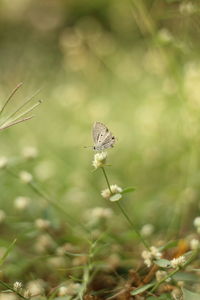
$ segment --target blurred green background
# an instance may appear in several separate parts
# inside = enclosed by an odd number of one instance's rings
[[[0,100],[2,105],[13,88],[20,82],[24,83],[7,108],[7,114],[16,109],[18,105],[41,88],[35,99],[44,99],[43,103],[38,109],[33,120],[1,132],[1,140],[0,155],[8,157],[15,164],[15,171],[26,170],[32,173],[35,179],[52,198],[63,205],[73,217],[82,219],[84,211],[90,207],[110,205],[105,203],[100,196],[100,191],[107,186],[101,172],[92,172],[93,150],[82,148],[92,144],[91,130],[93,122],[98,121],[105,123],[117,138],[116,146],[109,151],[109,163],[113,166],[107,169],[110,181],[122,187],[135,186],[137,192],[123,200],[124,204],[137,222],[139,227],[147,223],[153,223],[157,231],[163,233],[171,226],[181,231],[192,227],[192,220],[199,212],[200,162],[199,156],[200,140],[200,67],[199,58],[200,42],[199,35],[200,31],[199,6],[198,1],[189,1],[157,0],[145,1],[97,0],[93,1],[71,0],[20,0],[14,1],[0,0]],[[10,224],[31,220],[48,215],[47,211],[43,212],[41,200],[27,187],[1,170],[1,207],[6,213]],[[20,195],[30,196],[32,209],[29,213],[19,215],[13,205],[13,200]],[[34,161],[17,163],[22,157],[23,148],[30,146],[38,148],[38,156]],[[16,233],[12,230],[8,233],[15,238]]]

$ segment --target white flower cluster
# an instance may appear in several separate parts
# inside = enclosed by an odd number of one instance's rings
[[[184,256],[180,256],[177,258],[175,258],[171,260],[170,264],[172,268],[176,268],[182,266],[185,262],[185,257]]]
[[[92,165],[93,165],[95,169],[102,167],[106,164],[107,152],[102,152],[100,153],[96,153],[94,156],[94,161],[93,159]]]
[[[33,159],[37,157],[38,155],[38,149],[34,147],[30,146],[26,146],[28,147],[23,148],[22,153],[23,157],[27,159]]]
[[[150,249],[150,251],[145,250],[142,252],[142,256],[144,260],[144,263],[148,266],[146,267],[150,267],[151,266],[154,259],[160,259],[162,255],[161,252],[159,252],[158,248],[157,248],[153,246],[151,246]]]
[[[38,279],[30,281],[29,281],[26,287],[27,289],[27,294],[32,297],[32,296],[36,296],[37,294],[37,296],[41,295],[44,291],[44,283],[42,279]]]
[[[103,220],[104,221],[111,218],[113,214],[113,212],[110,208],[96,207],[95,208],[89,209],[85,214],[85,219],[88,220],[89,220],[89,225],[94,225],[98,223],[98,222]]]
[[[8,159],[5,157],[0,157],[0,169],[2,169],[6,167],[8,163]]]
[[[109,190],[108,188],[102,191],[101,194],[103,198],[108,199],[113,202],[116,201],[120,200],[121,196],[122,198],[121,191],[122,193],[122,188],[116,185],[111,185]],[[111,188],[111,192],[110,190]]]
[[[21,171],[19,175],[22,182],[25,183],[30,183],[32,181],[33,177],[32,176],[29,172],[25,171]]]
[[[159,270],[155,273],[156,279],[157,281],[161,281],[162,280],[167,276],[167,272],[163,270]]]
[[[152,235],[154,231],[154,226],[151,224],[147,224],[143,225],[143,226],[140,231],[140,232],[142,235],[147,237]]]
[[[15,283],[14,281],[13,288],[15,291],[20,291],[22,288],[22,282],[18,281],[16,281]]]
[[[41,230],[45,230],[48,229],[51,225],[51,224],[49,220],[38,218],[40,219],[36,219],[35,222],[36,229],[37,228]]]
[[[199,249],[200,245],[200,244],[199,240],[195,239],[192,239],[190,242],[190,246],[191,250],[195,250]]]
[[[180,4],[179,10],[181,14],[186,15],[190,15],[194,13],[195,13],[196,9],[196,8],[192,2],[184,2]]]
[[[196,228],[198,233],[200,233],[200,216],[199,216],[195,218],[193,223]]]
[[[78,283],[70,283],[66,286],[61,286],[58,290],[58,296],[62,297],[63,296],[73,296],[77,294],[80,289],[81,285]]]
[[[97,219],[106,218],[110,218],[113,214],[112,210],[110,208],[96,207],[91,210],[90,211],[90,216],[93,218]]]
[[[24,210],[29,206],[30,202],[30,198],[22,196],[17,197],[14,201],[14,205],[17,210],[22,211]]]

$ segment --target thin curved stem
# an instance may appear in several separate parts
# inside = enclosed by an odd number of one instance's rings
[[[19,83],[14,89],[9,96],[5,102],[3,106],[0,111],[0,117],[1,115],[10,101],[13,96],[22,85],[24,83]]]
[[[133,222],[130,218],[125,210],[121,205],[118,200],[117,203],[117,204],[122,213],[128,222],[131,228],[136,234],[143,244],[148,251],[150,250],[150,248],[148,244],[137,229],[136,228]],[[104,167],[101,167],[102,170],[108,186],[109,190],[112,196],[112,193],[113,195],[111,188],[106,172]]]

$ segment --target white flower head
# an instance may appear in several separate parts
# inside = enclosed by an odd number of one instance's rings
[[[159,30],[158,35],[159,40],[163,43],[169,43],[173,41],[173,37],[169,30],[165,28],[163,28]]]
[[[24,157],[24,158],[29,159],[33,159],[37,157],[38,155],[38,149],[36,147],[28,146],[24,148],[23,147],[22,154]]]
[[[49,220],[38,218],[40,219],[36,219],[35,221],[35,225],[37,228],[42,230],[47,229],[50,227],[50,221]]]
[[[93,208],[90,212],[90,216],[92,216],[92,218],[98,218],[96,219],[106,218],[110,218],[112,215],[112,210],[110,208],[97,207]]]
[[[30,198],[22,196],[17,197],[14,201],[14,204],[15,208],[19,210],[20,211],[25,210],[28,206],[30,202]]]
[[[25,171],[21,171],[19,175],[22,182],[25,183],[30,183],[32,181],[33,177],[32,176],[29,172]]]
[[[122,188],[116,185],[111,185],[109,190],[108,188],[102,191],[101,194],[103,198],[108,199],[111,201],[118,201],[122,196],[121,197]],[[114,195],[118,197],[115,198],[113,197]],[[111,188],[111,192],[110,190]]]
[[[94,225],[98,223],[100,221],[105,221],[111,218],[113,214],[113,211],[109,208],[99,207],[95,207],[93,208],[88,210],[85,214],[85,219],[88,220],[88,224],[90,225]]]
[[[180,256],[177,258],[173,258],[170,263],[171,267],[174,268],[181,267],[185,262],[185,257],[184,256]]]
[[[197,228],[199,228],[200,226],[200,216],[199,216],[195,218],[193,222],[194,226]]]
[[[0,157],[0,169],[2,169],[6,167],[8,163],[8,159],[5,157]]]
[[[176,287],[172,290],[171,294],[174,300],[179,300],[183,299],[182,295],[183,296],[181,289],[177,287]]]
[[[13,285],[13,289],[16,291],[20,291],[22,288],[22,282],[18,281],[16,281]]]
[[[140,231],[143,236],[151,236],[153,234],[154,230],[154,226],[151,224],[145,224],[141,229],[141,231]]]
[[[94,156],[94,161],[93,159],[92,165],[93,165],[95,169],[102,167],[106,164],[107,152],[99,152],[101,153],[96,153]]]
[[[146,267],[150,267],[151,266],[154,259],[160,259],[162,255],[160,251],[156,247],[152,246],[150,247],[150,251],[145,250],[142,252],[142,256],[144,260],[144,263],[148,266]]]
[[[68,288],[66,286],[62,286],[60,287],[59,287],[58,291],[58,295],[59,297],[66,296],[68,293]]]
[[[196,10],[196,9],[195,5],[191,2],[184,2],[180,4],[179,9],[180,13],[183,15],[189,15],[193,14]]]
[[[190,246],[191,250],[196,250],[200,247],[200,243],[199,240],[195,239],[192,239],[190,242]]]
[[[163,270],[159,270],[155,273],[156,279],[157,281],[161,281],[163,279],[167,276],[167,272]]]
[[[37,296],[42,294],[44,290],[44,284],[43,280],[39,279],[37,279],[35,280],[29,281],[27,285],[27,293],[32,296],[36,296],[37,294]]]
[[[53,249],[55,247],[55,243],[53,239],[52,239],[50,235],[46,234],[43,234],[39,236],[38,237],[34,246],[35,250],[39,253],[44,253],[50,249]]]
[[[77,294],[79,290],[81,285],[79,283],[75,283],[71,282],[69,283],[65,286],[61,286],[58,291],[58,296],[73,296]]]

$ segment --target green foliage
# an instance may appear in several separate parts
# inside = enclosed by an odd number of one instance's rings
[[[151,296],[146,299],[149,300],[173,300],[172,296],[169,294],[163,294],[163,295],[156,297],[158,296],[153,297],[155,296]]]
[[[158,259],[154,261],[154,263],[162,268],[169,268],[170,266],[170,261],[166,259]]]
[[[83,0],[43,1],[36,0],[22,1],[11,1],[1,0],[0,7],[0,130],[1,135],[0,160],[0,185],[1,189],[0,206],[0,262],[3,280],[11,286],[17,280],[22,281],[24,288],[33,281],[39,280],[40,294],[45,296],[36,296],[41,300],[70,299],[72,295],[58,296],[61,284],[68,288],[71,283],[80,283],[83,296],[89,284],[89,291],[99,286],[98,295],[109,298],[114,291],[121,292],[122,284],[130,281],[129,269],[137,270],[141,280],[152,270],[144,267],[141,253],[144,249],[139,237],[144,225],[150,224],[151,230],[143,234],[148,246],[157,246],[164,258],[154,261],[158,268],[167,268],[171,258],[178,253],[183,253],[188,260],[192,252],[185,253],[189,246],[190,235],[196,235],[193,219],[199,215],[200,177],[199,133],[200,129],[200,69],[199,10],[197,1],[155,0],[147,1]],[[92,144],[91,129],[94,121],[104,122],[116,137],[116,143],[113,149],[108,149],[108,162],[112,167],[107,169],[111,183],[125,187],[121,193],[112,196],[110,200],[120,203],[136,229],[135,234],[130,233],[128,223],[122,220],[119,209],[100,195],[106,184],[100,172],[92,172],[93,149],[83,147]],[[198,284],[198,265],[192,261],[190,271],[184,269],[173,276],[172,285],[182,279],[188,287],[195,291]],[[159,295],[159,288],[155,292],[157,296],[146,296],[154,284],[150,283],[133,291],[132,296],[143,292],[148,299],[171,299],[169,294]],[[34,113],[36,118],[1,131],[8,120],[15,122],[32,115],[32,110],[40,104],[40,98],[45,100]],[[33,175],[33,180],[29,185],[23,182],[19,175],[24,169]],[[184,288],[184,296],[187,300],[194,296]],[[98,241],[93,252],[87,253],[94,241]],[[2,157],[6,157],[8,161],[4,167]],[[97,263],[91,267],[92,255]],[[19,90],[17,84],[22,81],[23,85]],[[17,245],[9,243],[16,238]],[[183,246],[179,239],[184,238]]]
[[[13,249],[14,246],[16,242],[16,238],[14,241],[13,239],[13,242],[9,245],[7,249],[3,255],[0,259],[0,266],[3,264],[9,254]]]
[[[152,287],[153,287],[155,283],[148,283],[150,284],[146,284],[141,287],[134,289],[136,290],[131,291],[131,294],[132,296],[140,294],[146,291]]]
[[[188,290],[184,288],[182,289],[183,293],[183,300],[199,300],[200,298],[200,294],[195,293]]]

